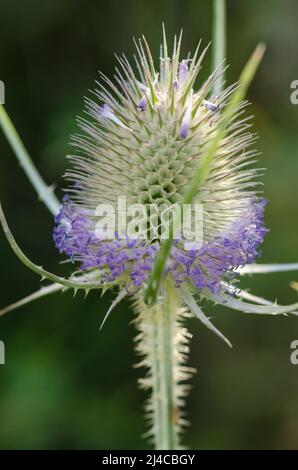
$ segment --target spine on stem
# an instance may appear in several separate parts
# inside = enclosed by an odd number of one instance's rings
[[[145,304],[141,296],[137,297],[134,305],[137,315],[135,323],[139,333],[136,337],[136,351],[142,358],[138,365],[147,368],[146,376],[139,380],[141,387],[149,391],[150,395],[145,408],[150,428],[147,435],[152,438],[156,449],[169,450],[175,450],[180,448],[179,441],[179,435],[187,423],[183,409],[185,398],[188,393],[190,386],[187,382],[195,371],[185,365],[189,350],[189,343],[191,336],[184,325],[184,321],[189,315],[182,305],[178,290],[174,286],[171,280],[167,279],[163,286],[163,297],[161,302],[153,306],[149,307]]]

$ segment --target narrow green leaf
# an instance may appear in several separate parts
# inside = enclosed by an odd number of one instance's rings
[[[212,60],[213,70],[215,70],[218,66],[222,65],[225,59],[226,55],[226,7],[225,0],[213,0],[213,29],[212,27],[213,34],[212,47],[213,55]],[[224,71],[217,79],[214,84],[213,91],[213,95],[218,95],[222,92],[224,85]]]
[[[44,181],[36,168],[25,147],[10,118],[5,110],[3,105],[0,102],[0,126],[9,143],[26,175],[37,193],[39,198],[54,216],[58,213],[61,204],[53,192],[53,188],[48,186]]]

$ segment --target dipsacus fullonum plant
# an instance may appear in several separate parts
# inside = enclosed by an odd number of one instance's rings
[[[192,202],[203,206],[203,243],[199,246],[186,246],[184,238],[174,238],[159,287],[157,303],[144,302],[147,286],[162,245],[161,231],[157,230],[154,237],[120,237],[116,230],[109,238],[99,236],[96,230],[98,205],[104,204],[112,206],[117,213],[118,199],[124,196],[127,204],[141,204],[148,212],[150,205],[169,207],[181,204],[196,172],[226,117],[225,112],[238,86],[229,86],[218,96],[212,96],[211,89],[222,70],[218,69],[203,83],[196,85],[206,50],[197,49],[194,55],[185,59],[180,57],[181,35],[170,56],[164,39],[157,69],[145,40],[137,42],[134,68],[123,55],[119,58],[114,82],[102,75],[92,96],[87,99],[84,117],[79,119],[81,133],[73,137],[74,155],[70,157],[72,168],[65,174],[71,183],[55,221],[54,240],[58,249],[81,268],[68,279],[58,277],[33,264],[17,246],[2,214],[2,222],[9,241],[17,255],[31,268],[54,283],[27,300],[64,288],[105,290],[117,287],[118,293],[105,318],[124,297],[131,297],[136,314],[135,325],[139,332],[136,338],[136,348],[141,357],[140,365],[147,369],[146,377],[139,382],[150,392],[146,410],[150,425],[149,432],[156,448],[167,449],[179,448],[179,434],[186,422],[183,410],[184,398],[188,390],[187,382],[193,371],[186,363],[190,335],[185,326],[186,317],[193,315],[230,345],[230,343],[205,315],[200,306],[200,299],[205,299],[247,313],[270,314],[294,313],[298,305],[281,306],[238,289],[237,278],[241,273],[258,271],[258,265],[252,265],[267,231],[263,219],[266,202],[260,190],[259,169],[255,168],[257,152],[254,147],[256,137],[250,130],[250,120],[246,115],[246,101],[237,102],[215,150],[206,176],[202,181]],[[273,271],[280,269],[274,266],[262,268]]]

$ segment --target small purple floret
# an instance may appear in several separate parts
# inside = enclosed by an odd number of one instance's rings
[[[182,125],[181,130],[181,134],[180,134],[182,139],[185,139],[187,137],[189,130],[189,123],[184,122]]]
[[[184,61],[183,60],[180,64],[179,69],[179,85],[182,85],[185,81],[187,77],[188,71],[188,66],[186,62]]]
[[[145,111],[145,110],[147,106],[147,98],[145,94],[140,101],[138,107],[142,112]]]
[[[111,108],[107,103],[104,103],[100,108],[100,115],[104,118],[109,118],[111,114],[112,113]]]
[[[203,103],[207,110],[212,111],[214,113],[218,111],[219,111],[219,105],[211,102],[207,100],[203,100]]]

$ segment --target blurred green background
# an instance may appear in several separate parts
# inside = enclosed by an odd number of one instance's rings
[[[6,365],[0,367],[0,448],[5,449],[86,449],[93,448],[130,449],[145,448],[149,445],[140,437],[146,427],[141,412],[144,397],[135,384],[141,372],[132,368],[136,360],[133,349],[134,327],[130,324],[133,317],[128,302],[118,306],[100,334],[99,325],[114,295],[108,293],[103,299],[93,291],[85,301],[79,294],[74,300],[70,293],[56,294],[25,307],[0,319],[0,338],[6,344]],[[113,53],[126,52],[130,58],[133,52],[133,37],[144,33],[151,45],[154,55],[158,59],[161,36],[161,22],[165,21],[169,38],[184,27],[184,53],[193,50],[201,37],[205,45],[211,38],[211,2],[207,0],[98,1],[60,0],[1,0],[0,78],[6,84],[6,107],[39,169],[48,182],[57,185],[57,194],[61,196],[64,183],[62,177],[67,165],[65,155],[70,153],[69,136],[77,130],[75,116],[81,112],[84,94],[93,87],[99,69],[111,77],[115,61]],[[223,308],[209,307],[208,313],[215,317],[216,324],[232,341],[234,349],[230,350],[196,320],[189,325],[194,336],[190,363],[199,370],[193,381],[194,387],[187,406],[192,425],[183,440],[192,449],[298,449],[298,367],[290,363],[290,342],[298,337],[298,318],[249,316]],[[297,245],[298,173],[298,107],[290,103],[290,83],[298,78],[297,43],[298,3],[294,0],[228,1],[228,82],[235,81],[248,56],[259,40],[267,42],[267,53],[248,95],[253,104],[250,109],[255,116],[255,128],[260,134],[258,145],[262,154],[259,165],[268,169],[264,179],[266,196],[271,202],[265,215],[271,231],[263,247],[262,262],[283,262],[298,261]],[[37,262],[56,272],[67,273],[67,266],[58,264],[61,259],[52,242],[53,220],[45,207],[39,202],[2,134],[0,138],[0,193],[9,222],[21,247]],[[39,288],[39,279],[15,258],[1,233],[1,307]],[[250,288],[257,294],[286,303],[297,300],[297,294],[288,286],[296,273],[257,276],[243,279],[242,286]],[[206,78],[210,65],[210,53],[200,78]]]

